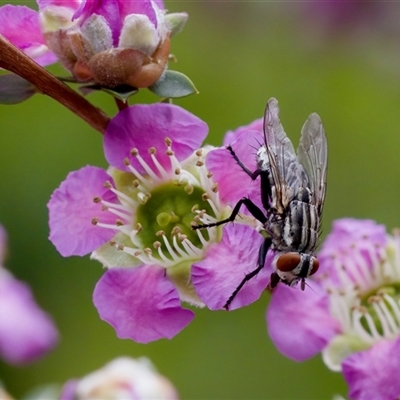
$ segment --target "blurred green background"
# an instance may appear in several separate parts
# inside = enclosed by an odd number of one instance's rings
[[[336,18],[334,12],[315,7],[316,3],[181,1],[165,1],[169,11],[187,11],[190,17],[185,30],[173,39],[172,50],[179,62],[169,67],[186,73],[194,82],[201,93],[175,102],[206,120],[210,128],[209,144],[219,145],[225,132],[262,116],[267,99],[273,96],[279,100],[282,124],[297,146],[301,126],[311,112],[317,112],[322,118],[328,138],[329,152],[328,188],[322,235],[329,233],[333,219],[349,216],[374,219],[391,229],[400,225],[400,180],[399,176],[400,120],[399,31],[396,23],[399,19],[400,3],[375,3],[377,9],[369,8],[368,3],[354,3],[364,10]],[[197,310],[194,322],[171,341],[163,340],[146,345],[118,339],[110,326],[99,319],[91,299],[93,289],[102,272],[102,266],[88,257],[63,259],[48,240],[47,210],[46,205],[51,194],[69,172],[88,164],[107,167],[103,157],[101,135],[51,99],[38,95],[25,103],[15,106],[0,106],[0,221],[9,233],[9,255],[6,265],[19,279],[29,282],[39,304],[53,316],[61,333],[59,346],[40,361],[27,367],[12,367],[0,361],[0,376],[10,393],[18,398],[33,386],[82,376],[120,355],[149,356],[158,369],[176,385],[182,399],[331,399],[334,393],[346,394],[346,385],[340,374],[329,372],[318,356],[304,363],[293,362],[277,352],[266,333],[265,312],[269,299],[267,294],[250,306],[230,313]],[[112,116],[117,108],[107,94],[94,94],[88,98]],[[153,102],[157,97],[142,92],[134,101]],[[60,68],[53,68],[53,72],[65,75]],[[24,2],[34,8],[36,3]]]

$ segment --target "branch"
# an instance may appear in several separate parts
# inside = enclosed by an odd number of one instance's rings
[[[36,63],[29,57],[13,45],[0,34],[0,67],[10,71],[22,77],[31,83],[42,93],[51,97],[63,105],[81,118],[103,135],[110,119],[103,111],[93,105],[80,95]]]

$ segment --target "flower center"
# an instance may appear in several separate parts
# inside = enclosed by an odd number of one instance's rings
[[[397,336],[400,332],[400,250],[395,240],[389,238],[386,247],[378,245],[362,250],[354,249],[354,253],[346,266],[345,270],[338,265],[337,271],[341,286],[334,288],[330,288],[332,309],[335,316],[341,321],[344,334],[357,335],[363,342],[371,344],[383,337],[390,339]],[[351,265],[352,259],[357,260]]]
[[[202,197],[204,189],[197,187],[192,187],[190,193],[187,193],[184,186],[172,182],[168,182],[155,188],[150,192],[150,196],[146,203],[139,206],[136,213],[136,220],[142,227],[142,231],[140,237],[141,242],[145,248],[156,248],[161,247],[161,251],[165,254],[169,252],[168,246],[164,240],[160,241],[160,236],[164,236],[171,243],[177,239],[181,244],[184,240],[191,242],[192,245],[198,248],[202,248],[203,244],[197,233],[191,229],[191,224],[196,215],[194,212],[197,207],[205,210],[207,214],[213,214],[211,207]],[[207,232],[203,232],[204,239],[208,241],[209,237]],[[153,254],[156,258],[161,259],[160,254]]]
[[[113,204],[96,197],[94,202],[101,202],[105,208],[119,217],[115,224],[106,224],[94,217],[91,222],[100,227],[119,231],[110,242],[94,252],[91,257],[100,261],[109,268],[116,266],[133,266],[143,264],[157,265],[170,269],[169,273],[172,273],[171,267],[186,265],[187,270],[193,260],[202,259],[206,246],[218,240],[218,232],[214,230],[191,230],[191,224],[195,221],[211,221],[219,219],[225,210],[220,201],[217,184],[213,182],[212,175],[205,166],[203,150],[199,149],[183,162],[178,161],[172,148],[172,140],[166,137],[165,141],[170,162],[170,169],[162,165],[157,157],[157,153],[154,147],[149,148],[151,163],[147,162],[139,153],[138,149],[132,149],[130,153],[141,165],[145,173],[140,173],[127,158],[124,162],[128,171],[121,171],[110,167],[109,172],[115,182],[115,188],[109,181],[104,184],[118,196],[120,204]]]

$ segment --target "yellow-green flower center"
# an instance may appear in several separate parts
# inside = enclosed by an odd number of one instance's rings
[[[209,214],[213,215],[212,209],[207,201],[203,200],[204,189],[195,187],[188,193],[184,186],[179,185],[169,182],[156,187],[151,191],[149,199],[138,207],[136,215],[135,222],[140,224],[142,228],[140,235],[140,239],[143,247],[154,249],[154,242],[160,242],[163,253],[168,253],[165,243],[160,237],[163,233],[171,243],[174,236],[179,236],[183,235],[196,247],[201,248],[202,244],[197,233],[191,229],[191,224],[196,215],[193,210],[194,208],[203,209]],[[206,230],[203,234],[207,241],[208,237]],[[155,251],[153,256],[160,258]]]

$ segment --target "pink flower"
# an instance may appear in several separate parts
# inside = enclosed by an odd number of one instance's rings
[[[335,222],[332,231],[326,239],[319,254],[320,270],[313,280],[309,281],[310,290],[304,292],[290,290],[282,285],[274,292],[267,314],[268,329],[271,337],[278,349],[285,355],[298,361],[302,361],[321,352],[326,366],[335,371],[342,371],[349,386],[349,396],[353,399],[392,399],[400,397],[400,383],[396,378],[400,365],[400,307],[398,286],[400,281],[400,241],[398,236],[387,235],[384,227],[368,220],[341,219]]]
[[[107,172],[95,167],[88,166],[69,174],[67,178],[53,194],[49,203],[51,240],[63,256],[82,255],[92,252],[92,258],[99,260],[107,270],[96,286],[93,299],[101,317],[112,325],[120,338],[129,338],[143,343],[163,338],[172,338],[194,318],[193,311],[181,307],[181,301],[201,307],[206,303],[212,309],[221,308],[245,272],[254,267],[255,259],[246,255],[249,248],[260,246],[263,238],[255,229],[254,218],[244,217],[243,224],[231,224],[223,228],[193,231],[191,227],[193,221],[216,221],[231,212],[230,202],[236,201],[237,189],[231,190],[231,186],[223,180],[218,184],[204,163],[211,147],[199,148],[207,133],[207,124],[178,106],[160,103],[151,105],[136,105],[120,112],[109,124],[104,139],[105,154],[110,166]],[[231,308],[239,307],[255,300],[268,283],[269,275],[261,273],[237,296]],[[212,303],[207,300],[215,282],[208,279],[209,273],[230,270],[230,279],[225,276],[215,276],[224,286]],[[222,178],[223,171],[215,167],[215,175]]]
[[[2,267],[5,244],[5,230],[0,226],[0,356],[6,361],[12,364],[21,364],[33,361],[40,357],[53,348],[56,344],[58,340],[58,333],[50,317],[38,307],[28,286],[16,279],[7,271]]]
[[[0,33],[42,65],[47,65],[59,60],[66,69],[80,82],[93,82],[107,88],[112,88],[122,85],[129,85],[136,88],[149,87],[160,79],[167,65],[170,46],[170,36],[182,29],[187,19],[187,13],[178,13],[166,15],[162,0],[153,1],[149,0],[132,1],[114,0],[38,0],[39,12],[20,6],[7,5],[0,8]]]

